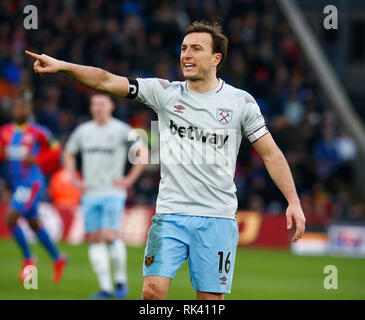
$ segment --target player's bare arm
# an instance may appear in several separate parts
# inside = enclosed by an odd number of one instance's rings
[[[63,165],[64,167],[67,171],[70,176],[71,181],[74,186],[82,193],[86,191],[86,187],[83,181],[79,179],[77,175],[76,168],[76,160],[74,155],[70,152],[66,150],[65,149],[63,156]]]
[[[294,221],[296,225],[296,232],[292,239],[294,242],[301,238],[305,231],[305,217],[301,207],[300,203],[290,169],[286,160],[283,154],[274,141],[270,133],[253,143],[254,149],[260,154],[271,177],[274,182],[284,195],[288,202],[288,206],[286,212],[287,224],[287,228],[291,230]]]
[[[55,73],[60,71],[80,83],[89,88],[123,98],[128,96],[129,82],[126,77],[119,76],[102,69],[94,67],[75,64],[56,59],[47,55],[43,54],[40,55],[29,51],[25,51],[26,54],[36,59],[34,66],[34,71],[39,74],[42,75],[49,73]]]

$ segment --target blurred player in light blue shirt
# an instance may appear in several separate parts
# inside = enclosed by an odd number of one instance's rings
[[[146,157],[148,152],[145,146],[129,125],[112,117],[114,105],[110,97],[101,93],[91,96],[90,109],[93,119],[78,126],[71,135],[65,147],[64,164],[71,176],[73,183],[83,194],[82,205],[89,248],[89,257],[91,265],[99,281],[100,291],[91,297],[97,299],[113,297],[122,298],[127,297],[126,252],[125,246],[118,234],[127,194],[126,190],[133,185],[142,172],[148,159],[134,164],[128,174],[124,177],[125,165],[129,150],[142,160],[142,156]],[[82,161],[82,180],[78,179],[76,173],[75,157],[77,153],[81,153]],[[109,253],[114,267],[114,275],[116,286],[114,291],[110,271]]]

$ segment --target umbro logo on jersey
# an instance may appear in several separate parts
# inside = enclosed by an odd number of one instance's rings
[[[174,108],[174,112],[181,113],[183,113],[186,108],[184,106],[180,105],[175,105]]]
[[[217,108],[216,117],[216,118],[222,125],[226,125],[230,123],[232,120],[233,110],[228,108]]]
[[[170,120],[170,128],[171,134],[176,135],[177,133],[180,138],[186,138],[192,140],[200,141],[200,139],[203,143],[207,142],[211,144],[217,145],[217,148],[222,148],[227,141],[229,137],[229,135],[220,134],[207,132],[202,130],[200,130],[196,127],[191,126],[187,127],[179,126],[172,120]]]

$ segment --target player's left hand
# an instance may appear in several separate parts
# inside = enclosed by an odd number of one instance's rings
[[[135,181],[130,177],[128,176],[126,176],[120,179],[115,179],[113,182],[114,185],[124,189],[128,189],[129,188],[133,185]]]
[[[74,187],[82,194],[86,192],[87,188],[87,187],[83,180],[78,178],[71,178],[71,181]]]
[[[293,242],[295,242],[301,238],[305,231],[305,222],[306,220],[303,211],[299,202],[294,204],[289,204],[289,205],[286,211],[287,227],[288,231],[292,228],[293,224],[293,219],[294,221],[296,226],[296,230],[295,234],[292,239]]]

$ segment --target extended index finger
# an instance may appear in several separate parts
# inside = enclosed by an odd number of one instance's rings
[[[27,50],[25,50],[25,53],[30,56],[36,59],[39,59],[40,57],[40,55],[34,53]]]

